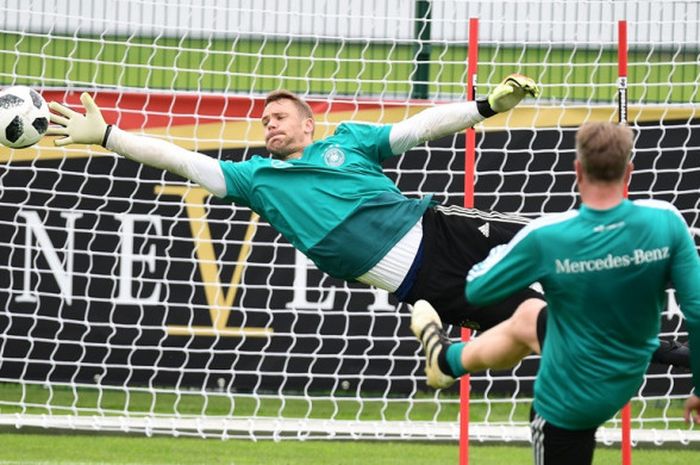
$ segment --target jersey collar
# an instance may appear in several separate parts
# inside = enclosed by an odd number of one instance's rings
[[[623,199],[619,204],[612,208],[600,210],[601,209],[594,209],[584,204],[581,205],[579,209],[580,213],[583,218],[599,219],[605,217],[614,217],[626,215],[629,208],[631,208],[632,202],[627,199]]]

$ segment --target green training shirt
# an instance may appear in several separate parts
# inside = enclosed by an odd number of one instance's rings
[[[306,255],[323,271],[334,277],[351,280],[360,276],[376,265],[422,216],[430,201],[430,196],[421,200],[406,198],[391,180],[384,174],[380,162],[393,155],[389,141],[390,125],[382,126],[352,123],[341,123],[332,136],[308,145],[299,159],[281,160],[256,156],[244,162],[220,161],[226,182],[228,200],[249,207],[267,221],[299,250]]]
[[[666,301],[666,286],[672,281],[689,333],[694,386],[700,388],[700,260],[689,231],[679,212],[669,203],[653,200],[625,201],[610,210],[596,210],[583,206],[578,210],[535,220],[518,233],[509,244],[494,249],[486,260],[474,266],[467,277],[466,296],[473,304],[484,305],[498,301],[536,281],[542,284],[548,305],[547,329],[535,391],[534,407],[539,415],[557,427],[578,430],[597,427],[613,416],[638,390],[652,354],[658,346],[660,315]]]

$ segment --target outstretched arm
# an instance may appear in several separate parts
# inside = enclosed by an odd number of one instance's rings
[[[464,130],[493,115],[510,110],[514,107],[528,94],[535,97],[539,95],[540,91],[534,80],[525,76],[514,74],[509,76],[497,86],[486,99],[473,102],[465,102],[440,105],[427,109],[407,119],[392,126],[390,137],[391,150],[396,156],[426,141],[433,140]]]
[[[189,151],[171,143],[156,138],[132,134],[106,124],[99,109],[90,95],[84,92],[80,98],[86,111],[84,115],[74,111],[56,102],[49,102],[49,108],[55,112],[51,114],[51,122],[60,126],[48,128],[47,135],[66,136],[54,140],[55,145],[62,146],[74,144],[100,145],[125,157],[152,167],[166,170],[195,182],[216,196],[222,197],[226,196],[226,183],[218,161],[201,153]]]

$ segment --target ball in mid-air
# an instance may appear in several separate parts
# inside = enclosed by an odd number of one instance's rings
[[[27,148],[37,143],[47,131],[49,124],[49,110],[46,101],[34,90],[25,86],[11,86],[0,91],[0,143],[11,148]]]

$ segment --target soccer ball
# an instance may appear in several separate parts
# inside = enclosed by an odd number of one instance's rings
[[[47,103],[37,92],[26,86],[13,86],[0,91],[0,143],[7,147],[20,149],[29,147],[37,143],[47,131],[49,124],[49,111]]]

